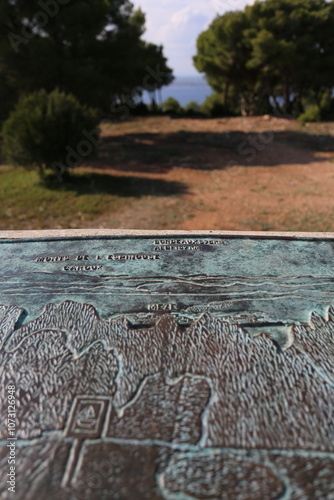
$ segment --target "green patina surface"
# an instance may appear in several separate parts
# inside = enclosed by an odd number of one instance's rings
[[[287,327],[309,321],[312,312],[317,312],[324,316],[328,308],[334,301],[334,239],[291,239],[236,237],[204,237],[175,236],[153,237],[107,237],[31,240],[2,240],[0,246],[1,265],[0,280],[0,303],[6,305],[14,304],[25,309],[29,318],[39,316],[47,303],[59,303],[66,300],[92,304],[103,319],[125,314],[137,321],[148,315],[169,312],[185,323],[207,312],[241,325],[249,331],[255,333],[265,330],[278,340],[283,339]]]
[[[8,466],[8,441],[16,458],[17,499],[119,499],[148,498],[158,500],[215,499],[256,500],[333,498],[333,475],[334,471],[333,436],[334,381],[333,352],[334,312],[333,239],[206,236],[169,236],[159,237],[130,236],[31,240],[0,240],[1,271],[0,276],[0,399],[2,414],[0,421],[0,468],[5,471]],[[0,497],[7,500],[5,484],[0,482]]]

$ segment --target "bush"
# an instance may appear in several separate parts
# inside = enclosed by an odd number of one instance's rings
[[[40,174],[44,175],[45,168],[53,168],[56,172],[67,173],[68,169],[79,165],[83,159],[91,156],[96,153],[99,137],[99,132],[96,128],[97,122],[97,113],[93,110],[80,104],[75,97],[56,90],[49,94],[42,90],[32,94],[20,101],[3,126],[3,149],[6,160],[11,164],[29,167],[38,167]]]
[[[307,122],[316,122],[321,120],[321,111],[318,105],[314,104],[312,104],[306,109],[304,113],[301,114],[298,118],[298,122],[303,125]]]
[[[332,91],[330,90],[326,90],[323,94],[320,102],[321,118],[323,120],[333,120],[334,118],[334,98],[332,95]]]
[[[179,103],[175,98],[171,97],[168,98],[168,99],[163,102],[163,109],[166,113],[173,114],[180,114],[184,111],[182,107],[181,107]]]
[[[150,112],[148,105],[142,102],[136,105],[136,107],[132,110],[131,111],[131,115],[138,116],[147,116]]]
[[[201,113],[201,108],[199,104],[195,101],[190,101],[185,108],[185,112],[190,115],[200,115]]]
[[[223,116],[224,114],[224,108],[222,104],[222,98],[221,94],[217,93],[213,93],[205,99],[205,100],[201,107],[202,112],[206,115],[210,117],[216,117]]]

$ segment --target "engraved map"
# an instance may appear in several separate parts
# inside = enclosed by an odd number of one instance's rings
[[[197,239],[102,239],[3,241],[0,246],[3,263],[0,279],[0,437],[0,498],[38,499],[155,499],[159,500],[224,499],[334,499],[334,300],[333,241],[232,238],[204,238]],[[13,442],[8,434],[7,386],[15,388],[16,491],[13,495],[8,489],[7,477],[9,445]]]

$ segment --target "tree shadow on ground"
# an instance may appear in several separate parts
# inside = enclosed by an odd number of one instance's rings
[[[316,161],[324,161],[316,152],[334,151],[334,135],[321,135],[292,131],[272,131],[268,130],[263,132],[246,133],[239,131],[232,131],[219,133],[182,131],[168,134],[156,133],[130,133],[122,135],[109,136],[103,139],[99,152],[99,158],[90,164],[96,167],[104,169],[114,169],[122,171],[137,171],[157,173],[167,173],[171,168],[178,167],[191,168],[201,170],[226,169],[233,164],[240,164],[248,166],[275,166],[283,164],[307,164]]]
[[[108,174],[89,172],[77,172],[65,177],[60,181],[54,175],[50,174],[44,178],[43,183],[48,189],[54,190],[73,191],[78,195],[97,194],[97,193],[115,195],[125,197],[134,197],[138,198],[146,195],[157,196],[166,196],[183,194],[187,192],[187,185],[180,182],[129,176],[113,176]]]

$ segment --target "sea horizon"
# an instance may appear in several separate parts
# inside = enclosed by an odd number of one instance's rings
[[[213,93],[213,91],[201,74],[197,75],[190,75],[186,76],[176,75],[174,80],[170,85],[162,87],[161,94],[162,101],[164,101],[170,97],[172,97],[178,101],[181,106],[186,106],[189,102],[194,101],[198,103],[199,105],[203,103],[207,97]],[[144,97],[144,102],[148,103],[150,100],[148,93]]]

